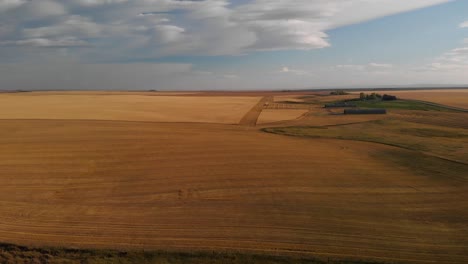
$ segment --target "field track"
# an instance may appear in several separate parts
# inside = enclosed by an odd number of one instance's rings
[[[246,126],[256,126],[257,122],[258,119],[264,108],[265,104],[268,104],[273,102],[273,96],[265,96],[248,112],[244,116],[239,123],[239,125]]]
[[[134,249],[204,250],[251,251],[266,253],[365,259],[409,263],[468,263],[468,228],[466,224],[468,208],[468,188],[465,182],[439,176],[430,177],[394,162],[390,158],[419,154],[396,148],[369,143],[333,140],[312,140],[267,134],[241,127],[224,125],[151,123],[106,121],[37,120],[1,120],[0,126],[0,234],[3,242],[41,246],[61,246]]]

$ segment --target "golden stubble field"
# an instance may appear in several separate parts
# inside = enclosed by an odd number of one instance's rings
[[[0,94],[0,119],[36,119],[99,120],[139,121],[156,122],[191,122],[237,124],[246,112],[248,112],[262,97],[221,96],[217,97],[188,95],[177,93],[173,96],[168,93],[143,93],[133,94],[112,92],[108,95],[102,92],[72,92],[68,95],[65,91],[60,93],[44,92],[38,93],[26,93]]]
[[[265,133],[254,127],[227,124],[258,112],[260,96],[234,96],[233,100],[247,106],[216,124],[199,123],[207,117],[224,115],[225,106],[211,106],[206,104],[228,101],[226,97],[190,95],[192,99],[204,102],[185,106],[191,113],[204,113],[204,118],[192,114],[193,121],[184,123],[107,120],[53,120],[44,116],[39,120],[24,120],[8,117],[8,109],[1,105],[3,118],[0,123],[0,242],[39,246],[58,246],[88,248],[239,251],[271,254],[360,259],[404,263],[466,263],[468,259],[468,189],[465,164],[425,155],[420,152],[387,145],[358,141],[286,136]],[[326,113],[316,108],[310,110],[310,116],[289,123],[311,125],[316,119],[325,124]],[[385,118],[396,119],[418,114],[411,111],[394,113]],[[351,123],[382,119],[383,117],[354,117]],[[106,112],[104,105],[86,106]],[[346,123],[343,116],[339,117],[330,123]],[[136,98],[130,96],[126,105]],[[15,97],[10,97],[11,108]]]

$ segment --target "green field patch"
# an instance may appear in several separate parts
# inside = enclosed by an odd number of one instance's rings
[[[422,175],[434,179],[448,179],[454,180],[455,183],[466,183],[468,179],[468,175],[466,173],[468,170],[468,165],[450,161],[422,154],[417,152],[403,151],[397,150],[388,150],[375,153],[372,155],[393,164],[408,168],[419,175]]]
[[[382,108],[391,109],[410,110],[429,111],[452,112],[452,110],[443,107],[432,105],[426,104],[421,102],[401,100],[391,101],[371,100],[373,101],[361,101],[357,100],[355,101],[351,101],[359,107],[366,108]]]
[[[402,133],[409,134],[420,137],[437,137],[456,138],[464,138],[468,137],[468,133],[465,133],[450,131],[438,129],[422,128],[404,128],[399,130]]]
[[[353,124],[318,127],[307,126],[301,127],[290,127],[268,128],[263,129],[264,132],[292,136],[315,138],[324,138],[370,142],[388,145],[421,152],[448,159],[464,163],[468,163],[468,152],[464,150],[468,149],[468,131],[461,129],[419,124],[395,120],[379,120]]]

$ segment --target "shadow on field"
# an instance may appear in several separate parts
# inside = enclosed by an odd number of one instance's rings
[[[327,263],[340,264],[383,264],[383,262],[370,262],[347,260],[324,260],[274,256],[259,255],[235,253],[218,253],[214,252],[208,253],[196,252],[190,253],[154,251],[124,251],[102,250],[90,250],[55,248],[31,248],[7,244],[0,244],[0,263],[28,263],[41,264],[45,263],[90,264],[116,263],[125,264],[135,263],[142,264],[203,264],[207,263],[212,264],[269,264],[287,264],[291,263],[306,264],[323,264]]]

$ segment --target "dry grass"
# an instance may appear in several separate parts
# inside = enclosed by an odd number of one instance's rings
[[[82,93],[70,95],[64,94],[24,93],[0,95],[0,104],[2,108],[0,112],[0,119],[81,119],[104,120],[143,121],[160,122],[199,122],[214,123],[237,124],[241,119],[260,99],[256,97],[208,97],[186,96],[160,96],[128,95],[100,95]]]
[[[425,124],[447,127],[459,128],[468,129],[468,114],[466,113],[453,112],[451,113],[444,112],[422,111],[416,111],[399,110],[395,111],[392,111],[390,117],[400,120],[404,120],[409,122]]]

